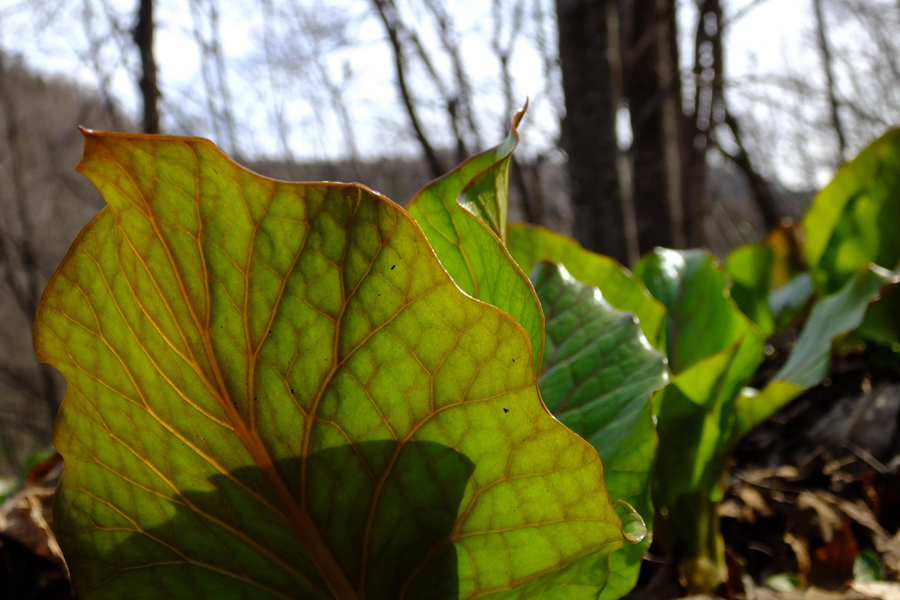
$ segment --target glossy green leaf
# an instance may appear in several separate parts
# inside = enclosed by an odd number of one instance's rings
[[[640,526],[652,524],[653,515],[650,500],[650,482],[657,445],[651,401],[652,393],[666,385],[667,375],[664,356],[649,346],[632,314],[612,307],[597,288],[577,281],[561,265],[542,261],[534,269],[531,276],[545,313],[546,323],[545,358],[539,384],[545,404],[561,421],[590,442],[597,450],[603,462],[606,484],[612,501],[625,501],[643,518]],[[627,594],[635,585],[643,556],[650,542],[648,535],[642,543],[623,547],[612,555],[611,574],[608,586],[601,596],[602,600],[613,600]]]
[[[762,359],[763,341],[760,331],[738,308],[729,295],[727,278],[710,253],[698,250],[681,251],[658,249],[643,258],[635,268],[635,275],[644,282],[649,292],[666,307],[665,332],[667,354],[671,371],[677,375],[702,360],[724,351],[737,343],[739,347],[732,367],[734,380],[749,379]]]
[[[879,299],[869,306],[863,322],[855,332],[855,336],[869,343],[873,343],[882,346],[893,353],[900,353],[900,284],[889,285],[882,289]]]
[[[203,139],[88,133],[80,171],[94,181],[109,205],[83,230],[46,289],[34,327],[38,356],[61,370],[69,385],[55,428],[55,444],[66,461],[55,504],[56,531],[81,599],[331,598],[335,599],[597,597],[605,582],[609,555],[622,541],[621,524],[607,496],[596,450],[553,418],[540,401],[529,337],[509,315],[460,293],[411,219],[397,206],[359,185],[282,183],[244,171]]]
[[[835,338],[854,330],[863,322],[869,304],[877,298],[884,284],[897,281],[897,276],[873,265],[859,271],[837,292],[822,299],[812,308],[810,315],[785,364],[762,391],[748,390],[743,393],[737,403],[738,426],[735,433],[738,438],[749,431],[802,392],[822,382],[830,370],[832,345]]]
[[[731,347],[697,362],[672,378],[669,384],[655,396],[654,401],[658,407],[657,429],[660,442],[653,482],[653,498],[657,513],[656,525],[657,537],[665,548],[680,545],[680,569],[691,593],[712,590],[725,580],[724,546],[718,524],[717,506],[720,499],[720,486],[729,450],[728,443],[733,422],[733,404],[738,391],[736,387],[746,382],[733,380],[734,366],[740,351],[740,343],[735,343]]]
[[[543,317],[539,302],[526,275],[514,261],[501,240],[506,222],[506,198],[510,157],[518,142],[516,127],[525,109],[513,116],[509,135],[499,146],[469,158],[452,171],[428,184],[408,203],[407,210],[421,228],[444,267],[459,287],[469,295],[495,306],[513,317],[527,332],[531,341],[535,368],[540,369],[543,346]],[[465,199],[474,214],[460,205],[458,199]]]
[[[832,181],[814,199],[803,220],[806,259],[820,293],[830,293],[838,289],[859,270],[871,262],[888,269],[895,269],[900,259],[900,128],[888,132],[865,149],[853,160],[843,166]]]
[[[562,264],[573,277],[585,284],[599,288],[605,300],[614,307],[634,314],[638,319],[643,333],[653,347],[659,348],[661,328],[666,309],[650,295],[642,283],[614,259],[585,250],[575,241],[540,227],[522,224],[511,224],[508,231],[507,244],[510,252],[523,270],[530,273],[540,259]]]
[[[775,323],[769,304],[770,279],[775,257],[773,250],[765,242],[737,247],[725,259],[724,266],[733,283],[730,293],[740,310],[756,324],[766,337],[775,331]]]
[[[724,579],[724,549],[718,525],[717,506],[735,421],[734,404],[742,388],[746,386],[763,357],[763,339],[760,331],[738,308],[729,295],[729,281],[709,253],[701,251],[679,251],[659,249],[643,258],[634,271],[655,297],[666,306],[666,346],[670,368],[674,376],[668,385],[656,395],[657,427],[660,443],[653,483],[653,495],[658,517],[656,523],[658,537],[665,547],[682,546],[680,569],[691,593],[710,592]]]
[[[814,287],[812,276],[807,272],[803,272],[796,275],[783,285],[771,291],[768,300],[769,309],[773,318],[776,331],[783,331],[789,327],[806,308],[813,297]]]

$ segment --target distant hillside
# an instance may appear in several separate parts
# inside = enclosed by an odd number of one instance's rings
[[[52,412],[47,405],[61,399],[62,383],[60,378],[38,364],[32,349],[31,330],[33,304],[78,231],[103,205],[100,195],[86,179],[73,171],[81,156],[83,144],[78,125],[106,130],[128,122],[93,93],[61,78],[42,77],[29,72],[21,62],[0,54],[0,415],[0,475],[15,471],[26,453],[49,444]]]

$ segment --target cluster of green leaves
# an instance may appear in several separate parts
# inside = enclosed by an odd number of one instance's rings
[[[721,483],[729,456],[740,439],[790,400],[819,383],[828,375],[834,343],[853,339],[867,342],[870,349],[882,354],[900,351],[900,314],[895,291],[900,247],[900,131],[890,131],[840,170],[832,182],[814,198],[799,230],[786,226],[775,229],[765,241],[735,249],[720,268],[707,252],[659,250],[641,259],[634,272],[667,308],[665,339],[672,380],[654,399],[658,415],[659,455],[653,487],[658,538],[666,547],[678,547],[683,577],[691,591],[709,591],[725,579],[724,548],[718,524],[717,508],[722,496]],[[766,337],[803,324],[802,329],[782,367],[761,390],[746,387],[762,361]]]
[[[55,501],[56,530],[79,598],[575,598],[618,597],[633,585],[650,514],[649,480],[655,445],[649,394],[665,382],[664,359],[645,342],[637,322],[556,266],[542,265],[535,288],[505,246],[509,159],[517,143],[517,114],[509,138],[421,190],[407,211],[360,185],[279,183],[241,169],[206,140],[85,132],[85,156],[78,169],[99,188],[108,205],[83,230],[46,288],[34,326],[37,355],[63,372],[69,387],[57,419],[54,442],[66,463]],[[654,304],[632,277],[621,284],[643,296],[650,312]],[[540,398],[544,397],[581,437],[555,419]],[[546,343],[542,305],[549,307]]]
[[[870,307],[897,262],[897,220],[898,136],[887,136],[841,172],[810,209],[802,261],[787,231],[775,232],[765,243],[737,249],[720,268],[706,252],[660,250],[644,258],[632,274],[614,261],[542,228],[507,223],[508,176],[521,111],[504,141],[422,188],[404,210],[360,185],[284,183],[260,177],[235,165],[204,139],[88,133],[81,170],[100,190],[109,205],[82,231],[44,293],[35,325],[36,352],[65,375],[69,387],[57,420],[54,442],[67,463],[54,506],[57,531],[79,598],[598,598],[616,600],[634,587],[657,504],[659,538],[686,547],[686,574],[701,587],[721,578],[721,544],[715,510],[727,457],[742,434],[827,373],[831,339],[847,332],[892,347],[899,326],[890,305],[900,294],[889,294]],[[761,392],[745,388],[762,360],[764,337],[802,317],[811,303],[807,324],[783,370]]]

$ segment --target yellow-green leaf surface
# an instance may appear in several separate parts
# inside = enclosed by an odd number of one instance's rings
[[[867,147],[853,160],[843,166],[832,181],[814,198],[803,220],[806,258],[819,292],[825,294],[836,291],[861,268],[872,262],[890,270],[895,269],[900,259],[900,129],[893,129]]]
[[[543,317],[539,302],[526,275],[511,257],[502,240],[506,223],[506,199],[510,158],[518,142],[517,126],[524,113],[523,108],[512,118],[509,136],[498,146],[471,157],[452,171],[430,183],[417,193],[407,206],[407,210],[421,228],[442,264],[459,287],[469,295],[495,306],[513,317],[527,332],[531,341],[535,368],[540,369],[543,346]],[[469,211],[459,203],[464,202]]]
[[[359,185],[285,183],[266,179],[240,168],[204,139],[86,133],[86,154],[79,168],[101,191],[108,204],[81,233],[45,291],[35,324],[36,352],[65,375],[69,387],[55,426],[55,443],[66,462],[55,505],[56,529],[80,599],[332,598],[336,599],[596,597],[606,581],[608,556],[622,541],[621,524],[607,496],[596,450],[548,414],[539,396],[531,346],[523,329],[505,313],[462,294],[446,274],[414,222],[397,206]]]
[[[560,264],[540,261],[531,275],[546,318],[546,338],[543,371],[538,381],[545,404],[561,421],[590,442],[598,450],[604,466],[604,476],[611,500],[626,503],[636,510],[642,521],[641,525],[651,526],[653,517],[650,498],[650,482],[658,444],[651,402],[653,392],[663,387],[667,380],[666,362],[662,354],[649,346],[632,313],[621,311],[607,303],[598,289],[575,280]],[[613,600],[627,594],[635,585],[643,557],[650,543],[650,536],[642,536],[642,543],[626,545],[612,554],[610,581],[600,600]]]
[[[540,259],[562,264],[571,275],[581,282],[598,288],[607,302],[617,309],[631,312],[637,317],[646,339],[656,348],[660,348],[660,333],[666,309],[650,295],[642,283],[614,259],[585,250],[578,242],[543,228],[524,224],[511,224],[508,231],[507,245],[511,254],[525,272],[531,272]]]

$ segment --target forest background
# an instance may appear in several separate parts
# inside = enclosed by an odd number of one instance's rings
[[[359,181],[404,205],[423,184],[503,137],[510,115],[529,97],[529,107],[512,170],[511,216],[572,235],[586,247],[631,265],[652,247],[707,247],[721,257],[735,246],[759,240],[782,219],[802,216],[812,193],[829,180],[839,166],[900,119],[900,6],[896,0],[474,0],[259,0],[247,3],[230,0],[47,1],[1,0],[0,5],[0,474],[12,483],[27,457],[49,446],[53,417],[62,397],[63,381],[31,352],[31,325],[42,288],[79,230],[103,204],[97,192],[73,170],[83,147],[77,127],[203,136],[259,173],[285,179]]]

